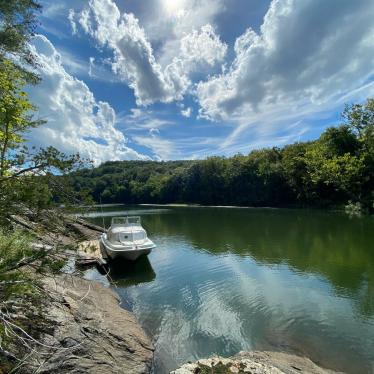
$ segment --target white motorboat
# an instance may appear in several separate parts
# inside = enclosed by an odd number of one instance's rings
[[[102,234],[101,239],[101,245],[110,259],[122,258],[129,260],[135,260],[142,255],[148,255],[156,245],[147,237],[147,233],[141,225],[141,220],[139,216],[128,216],[126,217],[116,217],[112,218],[111,225],[107,232]]]

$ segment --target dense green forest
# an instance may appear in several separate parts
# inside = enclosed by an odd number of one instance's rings
[[[374,99],[370,99],[364,104],[356,104],[347,106],[342,114],[343,122],[340,126],[327,128],[317,140],[308,142],[296,143],[280,148],[275,147],[255,150],[246,155],[239,154],[229,158],[221,157],[210,157],[204,160],[159,162],[153,161],[129,161],[107,162],[95,168],[80,170],[72,175],[74,188],[78,191],[87,192],[95,202],[110,203],[194,203],[210,205],[269,206],[311,206],[320,207],[343,206],[349,202],[358,203],[371,210],[373,206],[374,176]]]

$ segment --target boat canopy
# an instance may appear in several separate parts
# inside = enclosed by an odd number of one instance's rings
[[[133,242],[139,240],[144,240],[148,238],[146,232],[141,225],[139,216],[129,216],[127,217],[116,217],[112,218],[112,222],[107,234],[110,241],[118,243]]]
[[[111,226],[113,227],[118,226],[140,226],[141,224],[141,220],[140,216],[129,216],[125,217],[113,217],[111,222]]]

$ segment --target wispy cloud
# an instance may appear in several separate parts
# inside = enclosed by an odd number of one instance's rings
[[[172,120],[163,118],[163,114],[158,112],[145,109],[134,108],[128,113],[120,113],[118,117],[116,122],[120,128],[126,129],[126,131],[135,131],[135,132],[148,130],[153,129],[160,129],[166,126],[176,125],[176,122]]]
[[[149,136],[136,136],[132,137],[133,141],[142,146],[151,149],[153,153],[154,158],[161,160],[168,160],[178,158],[175,154],[175,147],[172,141],[166,139],[162,139],[155,131],[151,131]]]

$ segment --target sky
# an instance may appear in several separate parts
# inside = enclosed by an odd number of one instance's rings
[[[52,145],[68,154],[77,152],[99,164],[103,161],[141,159],[146,160],[197,159],[215,155],[230,156],[238,153],[247,154],[253,149],[283,145],[317,138],[326,127],[341,123],[340,114],[346,103],[361,102],[374,95],[374,2],[369,0],[82,0],[41,0],[43,11],[39,17],[40,23],[31,46],[39,64],[38,71],[43,80],[39,86],[29,88],[30,99],[39,107],[38,116],[48,123],[28,133],[28,142],[37,146]]]

